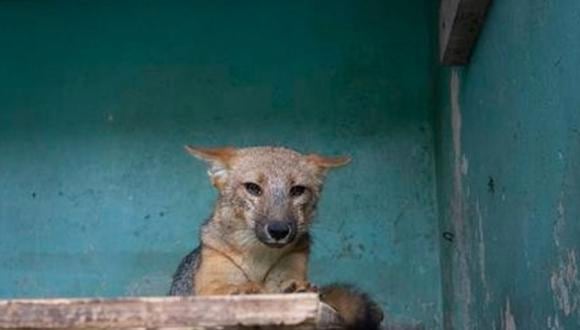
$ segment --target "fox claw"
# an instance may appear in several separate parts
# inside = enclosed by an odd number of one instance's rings
[[[309,282],[300,282],[292,281],[283,291],[283,293],[304,293],[309,292],[318,293],[318,288],[314,285]]]
[[[252,283],[251,283],[237,287],[236,288],[232,290],[231,295],[238,295],[253,294],[257,294],[262,293],[262,289],[259,285]]]

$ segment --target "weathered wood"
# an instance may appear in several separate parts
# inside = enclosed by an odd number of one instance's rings
[[[441,0],[439,19],[439,29],[440,59],[443,64],[448,65],[462,65],[468,63],[480,31],[482,28],[487,10],[492,0]]]
[[[294,294],[290,295],[257,295],[235,296],[190,297],[136,298],[108,299],[50,299],[28,300],[10,300],[0,301],[0,328],[42,328],[71,329],[104,328],[126,329],[131,328],[150,328],[213,329],[239,329],[259,327],[263,329],[340,329],[340,322],[334,310],[321,302],[316,294]]]

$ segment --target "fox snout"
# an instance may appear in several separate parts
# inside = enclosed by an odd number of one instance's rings
[[[266,221],[260,221],[256,223],[255,230],[255,234],[259,241],[270,247],[280,248],[293,242],[296,237],[297,231],[297,225],[295,220],[268,220]]]

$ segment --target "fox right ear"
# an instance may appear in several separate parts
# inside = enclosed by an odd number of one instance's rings
[[[351,162],[351,158],[347,156],[343,156],[331,157],[321,156],[317,154],[311,154],[306,157],[308,161],[325,170],[333,168],[341,167],[346,165]]]
[[[185,148],[187,152],[197,158],[207,162],[210,166],[208,173],[214,186],[221,188],[223,182],[231,165],[231,162],[235,156],[236,152],[236,149],[230,147],[218,148],[202,148],[186,145]]]
[[[306,156],[306,159],[310,164],[314,165],[317,170],[318,175],[325,176],[327,172],[331,169],[341,167],[347,165],[351,160],[351,158],[346,156],[341,156],[333,157],[323,156],[316,154],[310,154]]]

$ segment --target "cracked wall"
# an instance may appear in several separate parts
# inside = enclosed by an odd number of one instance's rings
[[[578,329],[580,325],[580,291],[577,259],[580,252],[580,139],[580,80],[576,70],[580,65],[580,42],[577,22],[580,15],[580,3],[573,1],[550,2],[533,0],[527,2],[507,1],[495,2],[491,8],[470,64],[466,67],[443,70],[440,82],[440,107],[437,132],[437,173],[441,233],[441,259],[444,305],[444,325],[446,329]]]

